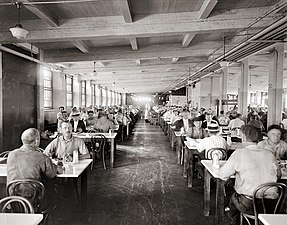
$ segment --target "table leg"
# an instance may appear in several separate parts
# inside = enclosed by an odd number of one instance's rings
[[[211,175],[205,167],[204,170],[204,216],[209,216],[210,212],[210,183]]]
[[[109,139],[111,140],[111,144],[110,159],[110,167],[113,168],[114,166],[114,158],[115,146],[114,139]]]
[[[86,168],[81,175],[81,211],[83,212],[87,210],[87,168]]]
[[[171,149],[174,150],[174,134],[171,133],[170,135],[171,137]],[[171,132],[172,132],[171,128],[170,131]]]
[[[215,220],[215,225],[221,225],[223,224],[224,212],[224,181],[218,178],[216,180],[216,203]]]
[[[188,163],[187,167],[188,165],[187,171],[188,187],[191,188],[193,184],[193,169],[194,171],[193,166],[194,166],[193,163],[193,150],[189,150],[188,158],[188,162],[186,163]]]
[[[185,145],[184,149],[184,153],[183,168],[183,177],[186,178],[187,178],[188,163],[188,152],[189,150]]]

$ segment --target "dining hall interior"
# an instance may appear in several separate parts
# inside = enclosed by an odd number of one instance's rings
[[[219,118],[223,114],[230,119],[241,118],[246,125],[252,117],[260,121],[263,140],[268,139],[270,125],[280,125],[281,141],[287,142],[287,0],[36,0],[0,0],[0,201],[10,195],[7,182],[10,152],[21,147],[23,143],[23,135],[28,128],[36,128],[40,136],[39,146],[45,153],[54,141],[61,138],[63,111],[68,115],[67,120],[73,120],[77,117],[84,121],[86,128],[79,133],[75,128],[72,137],[84,142],[90,158],[59,165],[59,161],[54,163],[66,170],[47,183],[42,184],[43,195],[55,189],[52,199],[58,203],[49,204],[49,211],[38,211],[39,205],[29,213],[0,213],[0,225],[73,224],[77,225],[92,224],[146,224],[185,225],[232,224],[228,211],[228,202],[234,186],[221,179],[212,166],[213,156],[200,160],[198,149],[186,138],[187,130],[178,128],[176,121],[181,119],[185,111],[194,123],[202,115],[214,118]],[[234,151],[244,140],[240,135],[245,131],[238,129],[233,132],[229,124],[216,121],[221,136],[230,141],[228,149]],[[255,216],[255,224],[286,224],[287,202],[284,194],[278,217]],[[88,128],[87,122],[90,112],[93,119],[107,116],[112,122],[110,129],[94,129],[93,124]],[[282,175],[279,183],[287,184],[286,158],[281,157]],[[204,133],[215,128],[207,121]],[[240,213],[245,225],[247,215]],[[104,139],[104,145],[96,141]],[[226,159],[231,156],[227,152]]]

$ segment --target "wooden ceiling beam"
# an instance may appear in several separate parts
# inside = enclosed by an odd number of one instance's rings
[[[184,48],[188,47],[191,42],[195,36],[195,34],[186,34],[183,39],[182,42],[182,47]]]
[[[80,41],[81,40],[77,41],[72,41],[73,45],[79,49],[82,53],[89,53],[90,51],[90,49],[84,41]]]
[[[51,27],[40,21],[36,23],[35,20],[29,20],[23,21],[26,29],[30,32],[24,41],[31,43],[36,42],[71,41],[74,40],[90,40],[98,37],[105,38],[117,38],[146,37],[172,35],[176,34],[181,35],[192,33],[208,33],[235,30],[244,28],[254,20],[271,8],[268,7],[260,7],[262,8],[239,9],[216,15],[208,19],[198,19],[198,12],[169,13],[165,14],[155,14],[144,17],[139,17],[141,18],[132,23],[126,23],[117,16],[103,17],[72,18],[60,20],[61,26],[56,28]],[[0,29],[1,35],[0,40],[0,44],[19,42],[23,42],[12,37],[9,31],[11,24],[8,20],[0,23]],[[270,18],[262,18],[261,23],[257,23],[257,27],[263,27],[267,26],[271,23]],[[169,25],[173,23],[173,27]]]
[[[196,70],[192,68],[197,65],[198,65],[198,62],[189,61],[183,62],[179,62],[175,64],[171,63],[167,64],[142,64],[142,60],[136,60],[138,64],[131,65],[117,66],[96,67],[97,72],[101,73],[102,72],[108,72],[113,73],[111,72],[119,73],[117,72],[124,73],[131,71],[141,71],[139,70],[148,71],[152,71],[156,70],[159,71],[165,71],[166,73],[167,69],[168,69],[172,71],[176,70],[179,71],[187,71],[190,67],[192,72]],[[63,70],[66,73],[73,74],[84,73],[88,73],[92,71],[94,66],[90,63],[78,63],[76,64],[71,64],[68,68],[68,66],[64,67]],[[96,66],[99,63],[97,62]]]
[[[216,5],[218,1],[216,0],[205,0],[202,5],[199,11],[199,17],[200,19],[204,19],[208,17]]]
[[[172,58],[172,63],[177,63],[179,59],[179,57],[176,57]]]
[[[59,25],[59,21],[55,14],[49,10],[46,6],[42,5],[24,4],[25,9],[26,8],[37,16],[42,20],[46,22],[51,26],[54,27],[58,27]],[[33,1],[27,0],[21,0],[22,3],[29,3]]]
[[[130,43],[132,48],[132,50],[138,50],[138,48],[137,39],[135,38],[129,38]]]
[[[133,22],[132,15],[130,8],[129,1],[127,0],[118,0],[121,11],[125,22],[127,23],[131,23]]]
[[[176,44],[172,44],[152,45],[146,46],[137,51],[130,51],[130,48],[127,46],[107,47],[97,48],[91,48],[90,52],[86,54],[78,54],[78,51],[73,49],[53,50],[45,50],[44,61],[51,63],[76,62],[83,61],[105,61],[114,60],[147,59],[161,57],[166,57],[170,58],[177,57],[187,57],[192,56],[197,57],[204,56],[201,54],[206,54],[206,56],[212,52],[216,47],[220,43],[216,42],[204,42],[197,45],[194,45],[188,48],[182,48]]]

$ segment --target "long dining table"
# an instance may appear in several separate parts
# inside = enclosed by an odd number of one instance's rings
[[[215,169],[212,165],[212,160],[201,160],[201,162],[205,168],[204,177],[204,214],[205,216],[209,216],[210,210],[210,183],[211,177],[215,178],[216,180],[216,202],[215,207],[216,205],[215,216],[215,225],[223,225],[224,211],[224,187],[225,181],[221,180],[219,177],[218,173],[218,169]],[[287,169],[285,168],[283,169],[282,170],[282,175],[281,179],[286,180],[287,178]],[[227,161],[220,161],[220,167],[222,167],[226,162]]]
[[[18,213],[0,213],[0,225],[37,225],[41,222],[43,218],[43,214],[36,214]]]
[[[81,205],[81,210],[84,211],[87,209],[87,189],[88,191],[87,182],[87,172],[88,166],[92,163],[92,159],[84,159],[78,161],[80,162],[76,163],[68,163],[64,165],[65,169],[63,173],[62,174],[58,174],[57,173],[56,178],[62,179],[62,178],[66,179],[67,178],[76,179],[76,182],[80,177],[81,181],[81,187],[80,191],[81,197],[80,201]],[[7,177],[7,164],[0,164],[0,177]],[[55,163],[57,162],[53,160],[54,164]]]
[[[261,222],[265,225],[282,225],[287,224],[287,214],[259,214],[259,216],[258,217]]]
[[[195,144],[195,142],[185,141],[184,140],[183,157],[183,177],[186,178],[187,178],[187,184],[190,189],[193,185],[193,173],[194,169],[193,160],[194,155],[199,153]],[[233,151],[238,148],[243,144],[239,142],[233,142],[229,148],[228,152],[227,153],[230,151]],[[200,140],[198,139],[197,141],[199,142]]]
[[[91,137],[100,134],[105,136],[108,142],[109,141],[111,143],[110,160],[110,167],[113,168],[114,166],[114,161],[115,153],[116,149],[115,140],[117,133],[110,132],[112,133],[86,133],[74,134],[74,136],[81,139],[85,142],[91,142]]]

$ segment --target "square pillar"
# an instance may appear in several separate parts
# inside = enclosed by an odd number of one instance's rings
[[[241,70],[239,86],[238,97],[238,108],[240,113],[242,114],[243,118],[246,118],[247,116],[247,111],[248,97],[248,93],[249,83],[248,85],[249,79],[249,64],[248,59],[244,59],[241,63]]]
[[[36,99],[37,103],[36,105],[37,109],[37,128],[40,132],[43,131],[44,131],[44,65],[40,64],[37,64],[37,89],[36,91],[37,95]],[[39,50],[38,58],[39,60],[43,60],[44,56],[43,55],[43,50]]]
[[[272,52],[269,57],[270,64],[269,68],[268,91],[268,113],[267,124],[268,126],[272,124],[278,124],[281,122],[282,118],[282,114],[283,104],[282,105],[283,97],[283,81],[284,59],[284,44],[277,44]]]

